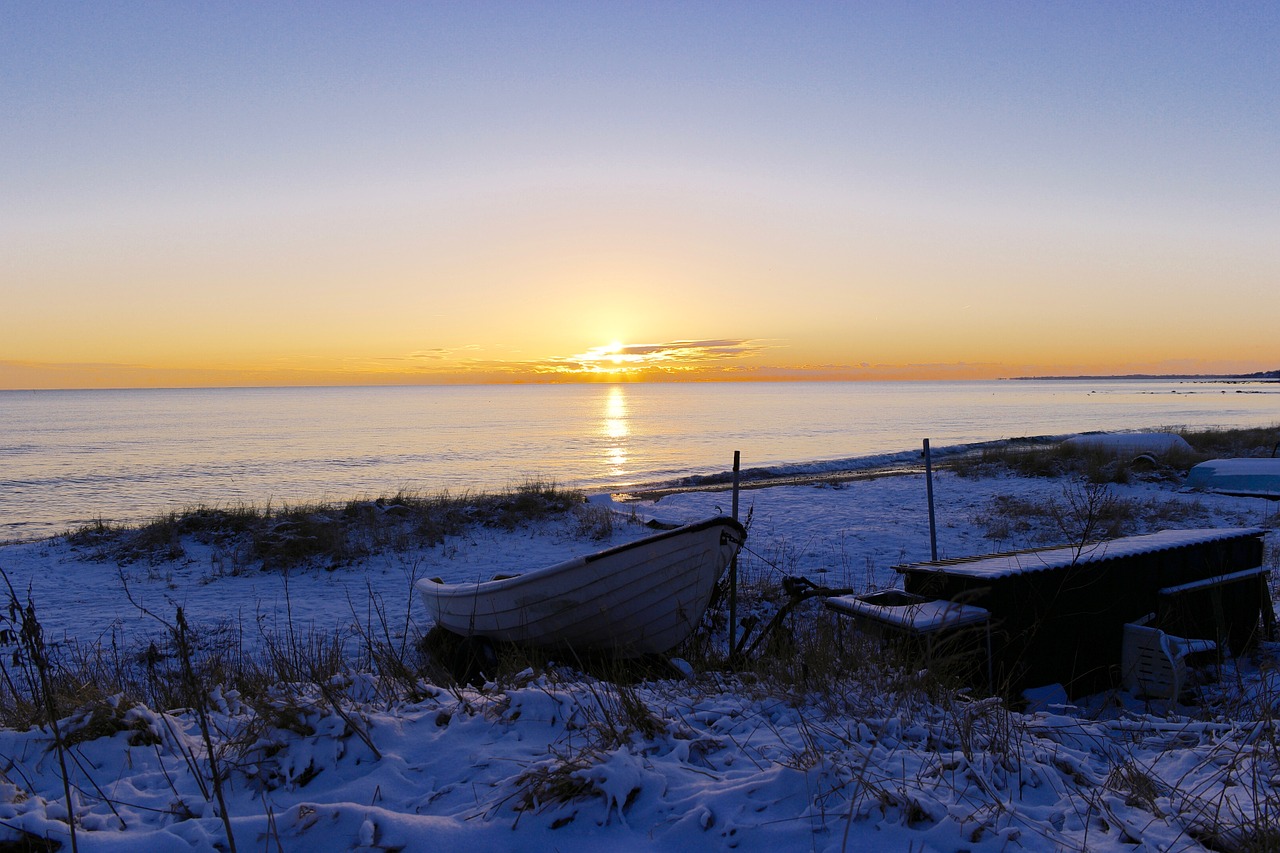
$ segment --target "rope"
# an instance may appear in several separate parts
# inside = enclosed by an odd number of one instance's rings
[[[747,552],[758,559],[765,564],[776,571],[786,574],[785,570],[780,566],[752,549],[744,543],[739,549]]]

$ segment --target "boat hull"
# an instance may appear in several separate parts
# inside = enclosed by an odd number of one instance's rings
[[[1196,465],[1189,471],[1185,485],[1190,488],[1231,495],[1280,499],[1280,458],[1229,458],[1209,461]]]
[[[485,637],[492,640],[629,657],[666,651],[682,642],[700,622],[719,578],[745,539],[745,530],[731,518],[717,517],[514,577],[470,584],[444,584],[429,580],[418,581],[418,592],[439,626],[459,635]]]

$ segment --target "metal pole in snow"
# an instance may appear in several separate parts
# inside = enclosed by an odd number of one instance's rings
[[[923,443],[923,448],[926,472],[929,524],[931,551],[931,560],[935,562],[938,560],[936,538],[936,529],[932,475],[930,444],[929,438],[924,438]]]
[[[740,451],[734,450],[733,477],[732,504],[732,515],[735,520],[739,520],[739,499],[740,467]]]
[[[737,554],[735,553],[730,563],[729,626],[729,659],[731,668],[736,663],[737,605]],[[732,512],[733,519],[737,522],[739,515],[740,451],[735,449],[733,467]]]

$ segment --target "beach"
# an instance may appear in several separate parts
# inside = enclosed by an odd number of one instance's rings
[[[1279,3],[528,3],[7,3],[0,37],[5,123],[0,145],[0,853],[464,853],[574,851],[1280,853],[1280,366],[1277,362]]]
[[[208,708],[216,750],[224,761],[225,811],[241,850],[409,850],[462,845],[478,850],[551,850],[588,844],[616,849],[1132,850],[1139,839],[1150,849],[1227,849],[1272,819],[1280,768],[1269,730],[1278,684],[1275,644],[1265,641],[1254,655],[1226,663],[1190,705],[1140,700],[1116,691],[1034,711],[966,692],[937,695],[910,688],[911,675],[866,667],[809,681],[721,670],[621,684],[556,663],[509,672],[477,687],[420,679],[410,687],[355,669],[318,688],[280,683],[262,698],[216,686]],[[85,646],[129,656],[160,640],[179,606],[210,658],[233,646],[243,655],[288,638],[305,645],[340,636],[354,647],[378,625],[396,643],[429,629],[429,617],[410,592],[414,579],[476,580],[519,566],[543,565],[646,535],[649,518],[675,524],[730,511],[726,491],[686,490],[624,501],[601,494],[584,506],[612,513],[606,538],[571,514],[509,529],[478,524],[431,547],[377,551],[343,565],[314,565],[267,573],[218,545],[183,539],[175,548],[126,558],[60,538],[0,547],[0,563],[21,600],[34,602],[47,642],[67,654]],[[71,770],[81,849],[219,850],[226,828],[213,797],[196,715],[120,694],[62,721],[63,731],[92,730],[75,743]],[[763,621],[781,602],[765,593],[789,575],[862,590],[897,585],[893,566],[931,555],[925,477],[910,473],[760,485],[739,497],[750,535],[739,560],[745,612]],[[1061,541],[1061,514],[1029,512],[1026,507],[1061,508],[1085,485],[1072,477],[966,476],[942,469],[934,478],[938,552],[944,559]],[[1175,481],[1153,477],[1104,487],[1128,512],[1126,534],[1165,528],[1264,528],[1269,566],[1278,562],[1275,502],[1186,491]],[[0,751],[7,763],[0,814],[8,829],[67,842],[65,799],[47,728],[0,730]],[[831,616],[815,603],[790,617],[793,633]]]

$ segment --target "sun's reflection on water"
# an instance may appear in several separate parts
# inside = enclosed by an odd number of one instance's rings
[[[600,434],[604,440],[605,457],[604,461],[610,475],[615,477],[625,474],[628,459],[627,448],[627,440],[630,435],[626,395],[623,386],[614,385],[610,387],[605,397],[604,411],[600,429]]]

